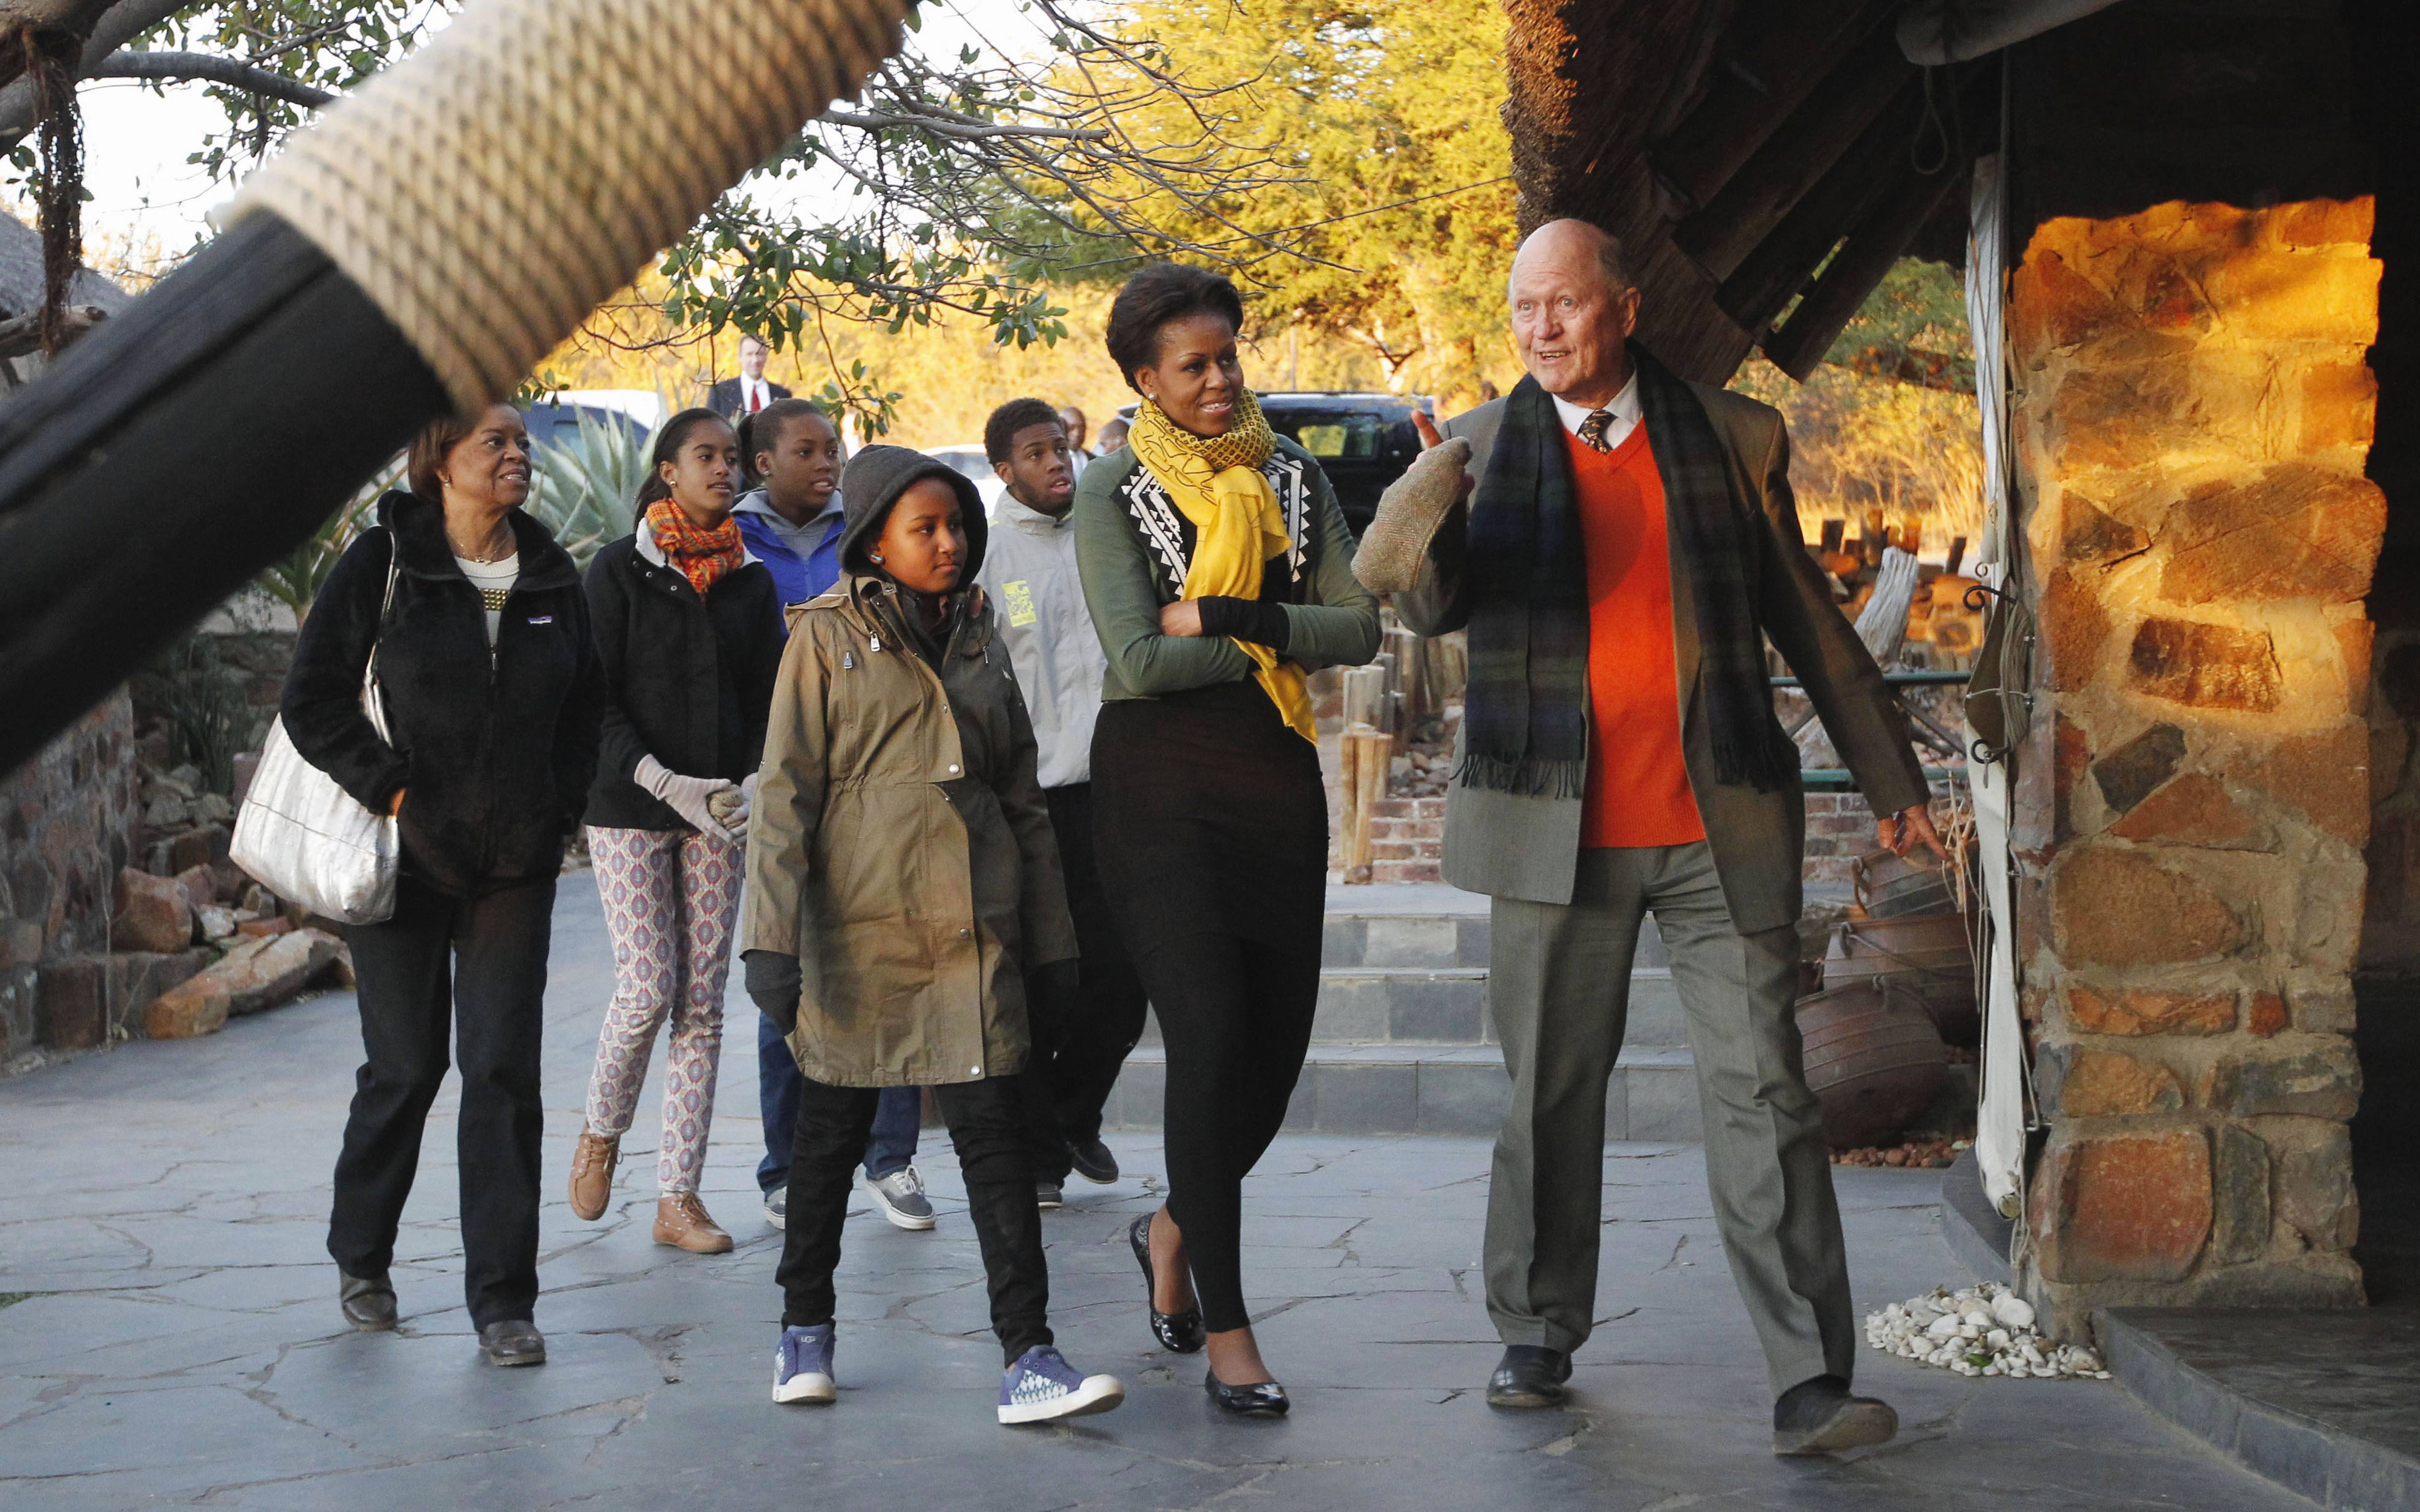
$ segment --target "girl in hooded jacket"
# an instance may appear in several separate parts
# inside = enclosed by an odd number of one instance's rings
[[[1105,1412],[1124,1400],[1115,1378],[1077,1372],[1057,1351],[1047,1321],[1047,1281],[1018,1080],[1029,1057],[1028,993],[1070,989],[1078,952],[1037,768],[1032,728],[976,578],[986,531],[974,485],[943,463],[896,445],[865,447],[845,467],[840,582],[827,594],[788,609],[790,634],[774,692],[749,841],[742,946],[751,998],[784,1030],[804,1079],[789,1170],[784,1249],[777,1275],[785,1296],[773,1399],[785,1404],[834,1401],[834,1274],[851,1183],[884,1087],[932,1085],[958,1155],[1005,1364],[996,1415],[1008,1425]]]

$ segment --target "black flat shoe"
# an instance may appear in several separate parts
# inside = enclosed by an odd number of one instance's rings
[[[1152,1333],[1165,1349],[1185,1354],[1201,1351],[1205,1342],[1205,1333],[1199,1306],[1180,1313],[1165,1314],[1156,1309],[1156,1278],[1149,1247],[1150,1213],[1138,1218],[1129,1229],[1130,1244],[1145,1277],[1147,1301]]]
[[[482,1327],[479,1333],[480,1346],[489,1363],[499,1366],[541,1365],[546,1363],[546,1347],[542,1334],[529,1319],[506,1319],[495,1321]]]
[[[1106,1185],[1117,1182],[1120,1178],[1120,1170],[1115,1158],[1101,1140],[1097,1137],[1080,1142],[1067,1141],[1070,1162],[1075,1174],[1091,1183]]]
[[[340,1270],[340,1308],[348,1323],[355,1330],[368,1332],[395,1330],[397,1322],[396,1298],[388,1276],[383,1273],[371,1277],[356,1277]]]
[[[1204,1392],[1222,1411],[1243,1416],[1273,1417],[1285,1415],[1290,1411],[1290,1401],[1282,1386],[1273,1380],[1243,1385],[1229,1385],[1219,1380],[1212,1371],[1204,1377]]]
[[[1778,1456],[1818,1455],[1886,1442],[1896,1435],[1898,1422],[1895,1411],[1880,1399],[1854,1395],[1845,1380],[1826,1374],[1804,1381],[1785,1392],[1776,1404],[1774,1451]]]
[[[1497,1367],[1490,1379],[1485,1392],[1488,1404],[1497,1408],[1534,1409],[1559,1406],[1567,1395],[1564,1384],[1571,1373],[1570,1356],[1546,1347],[1508,1345]]]

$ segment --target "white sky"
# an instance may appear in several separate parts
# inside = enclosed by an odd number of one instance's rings
[[[204,170],[184,161],[224,117],[199,85],[172,86],[157,93],[134,81],[98,81],[84,85],[78,94],[85,112],[86,187],[92,197],[83,212],[87,237],[93,241],[130,233],[136,243],[154,234],[167,253],[178,253],[208,232],[206,216],[234,192],[227,184],[212,184]],[[1036,37],[1031,21],[1018,15],[1017,0],[949,0],[943,5],[928,5],[922,32],[914,39],[930,56],[954,58],[961,43],[981,37],[1001,47],[1030,46]],[[799,185],[802,192],[830,193],[835,186],[813,181],[818,175]]]

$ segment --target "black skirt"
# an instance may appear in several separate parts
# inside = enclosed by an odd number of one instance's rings
[[[1129,948],[1140,957],[1159,942],[1187,934],[1217,933],[1316,956],[1321,944],[1328,838],[1326,799],[1316,748],[1288,725],[1256,680],[1247,678],[1157,698],[1110,701],[1101,709],[1091,753],[1098,865]]]

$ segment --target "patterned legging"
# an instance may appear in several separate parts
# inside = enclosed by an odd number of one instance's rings
[[[722,838],[691,832],[589,827],[589,844],[615,962],[616,989],[603,1020],[585,1114],[589,1131],[616,1139],[629,1129],[658,1029],[671,1018],[658,1172],[659,1192],[667,1195],[699,1190],[717,1079],[731,937],[740,898],[744,851]]]

